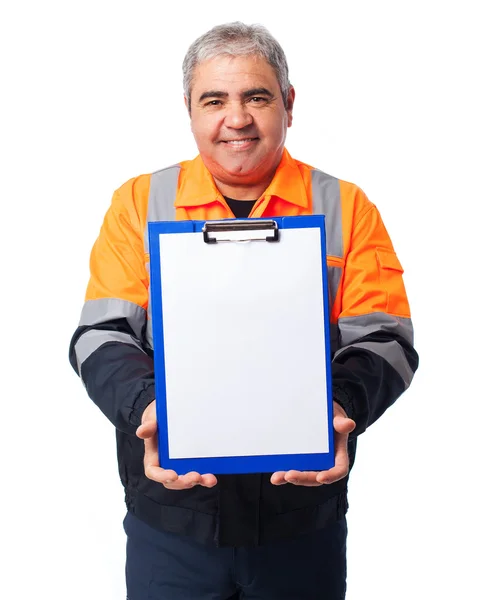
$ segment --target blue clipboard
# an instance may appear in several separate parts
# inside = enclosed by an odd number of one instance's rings
[[[325,216],[321,215],[290,217],[274,217],[270,219],[242,219],[215,221],[200,221],[152,222],[148,224],[149,238],[152,320],[156,388],[156,407],[158,423],[158,439],[160,464],[163,468],[175,470],[179,475],[192,471],[217,474],[266,473],[293,470],[319,471],[329,469],[334,466],[333,414],[329,322],[329,299],[327,275]],[[222,243],[238,240],[238,236],[252,232],[251,240],[266,240],[258,243],[278,243],[287,230],[312,228],[318,231],[321,251],[321,264],[320,301],[323,311],[324,353],[326,380],[324,384],[323,399],[327,416],[325,430],[327,434],[327,449],[316,452],[269,453],[207,456],[196,455],[177,457],[170,450],[169,425],[175,422],[168,417],[168,381],[166,354],[169,349],[165,347],[165,328],[169,323],[169,316],[165,312],[164,296],[167,291],[163,283],[165,268],[164,253],[161,261],[161,249],[167,236],[182,234],[198,234],[198,243],[205,244]],[[203,335],[205,331],[205,322],[190,323],[195,335]],[[252,430],[247,434],[252,437]],[[186,318],[192,319],[189,313]]]

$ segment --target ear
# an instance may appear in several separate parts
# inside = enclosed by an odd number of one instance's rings
[[[184,102],[187,110],[189,114],[190,115],[191,115],[190,100],[185,94],[184,96]]]
[[[286,111],[288,118],[288,127],[291,127],[292,123],[293,117],[292,113],[295,99],[295,90],[293,86],[290,86],[288,94],[287,101]]]

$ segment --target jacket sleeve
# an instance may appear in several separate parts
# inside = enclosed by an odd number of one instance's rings
[[[332,362],[333,397],[358,424],[353,435],[358,435],[382,415],[408,387],[418,366],[418,356],[413,347],[413,330],[409,306],[402,276],[403,270],[378,211],[374,205],[367,201],[353,228],[343,274],[341,310],[338,319],[339,345]]]
[[[134,180],[130,180],[114,193],[111,205],[106,215],[98,238],[93,247],[90,260],[90,278],[79,325],[72,338],[69,353],[71,364],[82,380],[90,397],[117,428],[127,433],[134,433],[140,422],[143,411],[155,397],[154,374],[152,353],[144,344],[147,315],[148,295],[148,276],[145,266],[143,233],[145,225],[138,214],[134,201]]]

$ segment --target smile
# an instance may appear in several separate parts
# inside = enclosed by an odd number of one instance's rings
[[[244,138],[246,139],[232,140],[223,140],[223,143],[229,146],[236,148],[243,148],[247,146],[253,142],[257,141],[260,138]]]

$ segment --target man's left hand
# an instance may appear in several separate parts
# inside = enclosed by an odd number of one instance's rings
[[[305,472],[293,470],[287,472],[283,471],[274,473],[270,480],[272,484],[279,485],[288,483],[310,487],[333,483],[345,477],[349,473],[348,439],[350,433],[354,430],[356,425],[354,421],[346,416],[344,409],[334,401],[333,404],[333,413],[334,411],[333,425],[335,432],[334,440],[335,444],[335,466],[328,470],[319,472],[313,471]]]

